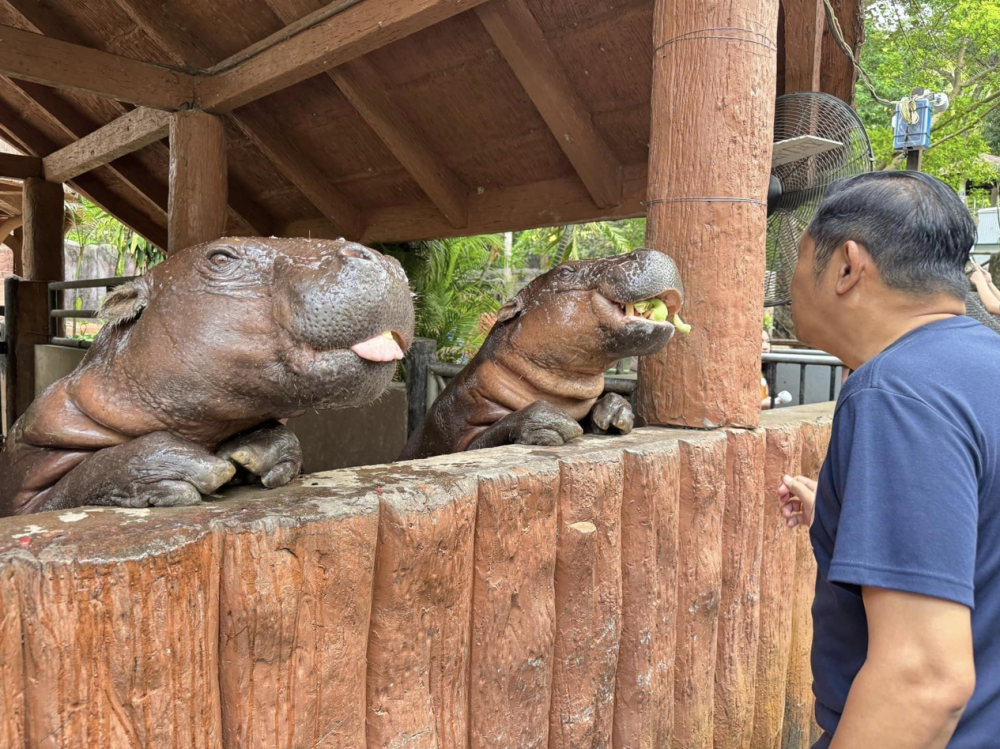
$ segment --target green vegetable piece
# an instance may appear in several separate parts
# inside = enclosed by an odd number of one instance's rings
[[[635,308],[638,313],[645,315],[648,313],[647,319],[657,322],[666,322],[668,315],[668,309],[663,301],[656,298],[652,298],[635,303]]]
[[[679,333],[683,335],[687,335],[691,330],[692,325],[684,323],[676,313],[673,317],[672,322],[675,328]]]

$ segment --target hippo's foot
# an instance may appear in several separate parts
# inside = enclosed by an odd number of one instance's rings
[[[153,432],[120,445],[100,450],[85,460],[60,480],[51,490],[41,510],[57,510],[89,505],[114,506],[132,508],[180,506],[198,504],[204,495],[212,494],[231,479],[236,469],[230,462],[216,457],[202,447],[165,432]]]
[[[583,434],[583,430],[579,423],[563,410],[544,401],[537,401],[526,407],[507,415],[495,423],[472,442],[467,449],[471,450],[508,444],[518,444],[542,446],[561,446]]]
[[[630,433],[634,425],[634,416],[631,405],[628,400],[616,393],[607,393],[597,401],[589,415],[589,431],[595,434],[605,434],[612,431],[622,434]]]
[[[297,436],[287,427],[276,421],[269,421],[253,429],[234,436],[223,444],[216,453],[217,457],[230,461],[238,469],[232,483],[260,483],[267,488],[275,488],[287,484],[300,473],[303,460],[301,447]]]

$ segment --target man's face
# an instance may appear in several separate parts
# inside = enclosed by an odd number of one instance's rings
[[[809,233],[805,232],[800,240],[798,259],[791,285],[791,311],[797,339],[809,345],[824,350],[824,342],[827,338],[826,331],[836,325],[835,303],[837,295],[835,288],[836,275],[832,261],[818,280],[815,271],[815,244]]]

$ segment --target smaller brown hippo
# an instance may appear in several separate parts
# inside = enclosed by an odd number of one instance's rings
[[[616,393],[602,396],[605,371],[622,358],[654,354],[673,336],[683,298],[683,287],[676,266],[669,256],[645,248],[614,257],[565,263],[537,278],[499,309],[496,323],[476,357],[455,377],[433,405],[399,456],[400,461],[507,444],[560,445],[583,434],[582,421],[595,433],[631,431],[634,418],[629,403]]]
[[[106,298],[101,312],[107,323],[77,369],[45,391],[16,423],[0,457],[0,516],[97,504],[132,507],[192,505],[230,481],[259,481],[268,488],[286,484],[298,474],[302,460],[298,439],[279,421],[307,410],[355,406],[375,400],[387,388],[413,332],[414,312],[406,277],[398,262],[360,245],[342,241],[236,238],[195,246],[175,254],[141,278],[116,289]]]

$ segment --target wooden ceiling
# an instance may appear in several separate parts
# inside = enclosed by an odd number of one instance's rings
[[[302,67],[270,83],[267,95],[245,104],[227,88],[206,86],[201,100],[228,114],[229,233],[298,236],[351,236],[367,241],[399,241],[643,215],[650,114],[653,0],[468,0],[438,22],[410,33],[387,22],[385,37],[332,60],[318,57],[300,81]],[[236,81],[273,62],[267,54],[250,54],[274,42],[277,31],[305,45],[309,39],[292,24],[327,8],[343,12],[326,25],[362,12],[391,14],[396,6],[436,6],[431,0],[351,0],[330,6],[315,0],[0,0],[0,24],[89,48],[194,73],[222,71],[207,81]],[[22,79],[0,77],[0,134],[28,155],[47,156],[132,111],[134,105],[75,91],[47,87]],[[152,131],[155,142],[73,179],[69,184],[156,244],[166,246],[168,150],[162,131]],[[823,39],[825,89],[850,100],[853,73],[830,39]],[[862,33],[858,0],[834,2],[849,41],[856,46]],[[779,35],[779,92],[797,53],[783,44]],[[809,0],[784,0],[784,4],[809,4]],[[151,67],[153,77],[170,72]]]

